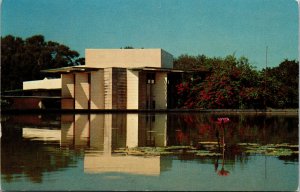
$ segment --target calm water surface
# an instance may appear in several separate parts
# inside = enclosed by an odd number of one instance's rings
[[[198,190],[223,190],[256,190],[260,191],[265,190],[295,191],[298,187],[298,165],[298,114],[294,115],[226,115],[206,113],[180,114],[87,114],[65,115],[3,115],[1,120],[2,126],[1,151],[1,189],[6,190]],[[216,118],[225,116],[230,117],[230,122],[224,125],[217,124]]]

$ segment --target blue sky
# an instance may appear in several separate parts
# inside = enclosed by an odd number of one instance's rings
[[[203,54],[212,57],[222,57],[235,53],[236,57],[244,56],[248,58],[251,64],[260,69],[265,66],[265,50],[268,45],[268,66],[276,66],[285,59],[298,59],[298,6],[296,0],[2,0],[1,13],[1,35],[5,36],[9,34],[25,38],[38,34],[44,35],[46,39],[64,44],[77,51],[84,57],[84,48],[118,48],[126,46],[132,46],[138,48],[162,48],[177,57],[182,54],[196,55]]]

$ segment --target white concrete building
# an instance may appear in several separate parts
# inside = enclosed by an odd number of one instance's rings
[[[62,83],[60,78],[51,79],[45,78],[42,80],[24,81],[23,84],[23,90],[37,90],[42,88],[47,90],[60,89],[61,89],[61,85]]]
[[[175,96],[168,97],[168,90],[175,90],[175,86],[183,71],[173,69],[173,56],[167,52],[161,49],[86,49],[86,64],[81,66],[77,66],[54,69],[47,70],[44,72],[53,73],[61,73],[61,85],[62,89],[61,94],[62,99],[61,104],[61,109],[166,109],[171,107]]]

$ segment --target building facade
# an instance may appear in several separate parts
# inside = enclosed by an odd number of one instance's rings
[[[141,109],[165,109],[174,107],[174,97],[168,94],[169,90],[174,90],[176,82],[182,75],[183,71],[173,69],[173,56],[169,53],[161,49],[86,49],[86,64],[81,66],[77,66],[54,69],[47,70],[44,72],[53,73],[61,73],[61,109],[132,109],[136,110]]]
[[[53,73],[61,73],[61,109],[86,109],[90,110],[99,109],[141,110],[148,109],[169,109],[176,108],[178,103],[178,96],[176,90],[176,85],[183,82],[183,79],[191,78],[191,81],[195,75],[199,78],[204,78],[207,72],[203,69],[199,70],[181,70],[173,68],[173,56],[162,49],[86,49],[86,61],[85,65],[45,70],[42,72]]]
[[[61,83],[61,78],[53,79],[48,79],[46,78],[42,80],[24,81],[22,90],[16,90],[8,91],[4,92],[4,95],[1,95],[1,99],[8,103],[8,108],[11,109],[57,109],[61,107],[61,87],[62,81]]]

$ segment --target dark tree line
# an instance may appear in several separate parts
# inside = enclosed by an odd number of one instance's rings
[[[75,65],[80,65],[84,64],[84,58],[80,58],[78,52],[71,49],[65,45],[56,42],[50,41],[45,41],[45,38],[41,35],[37,35],[24,39],[10,35],[1,38],[1,91],[13,90],[18,89],[22,89],[22,82],[25,81],[43,79],[47,75],[39,71],[46,69],[63,67]]]
[[[266,77],[266,101],[267,101],[266,105],[271,107],[278,108],[283,108],[287,107],[292,108],[298,108],[298,97],[299,89],[298,91],[299,81],[299,63],[296,61],[283,60],[277,67],[264,69],[262,72]]]

